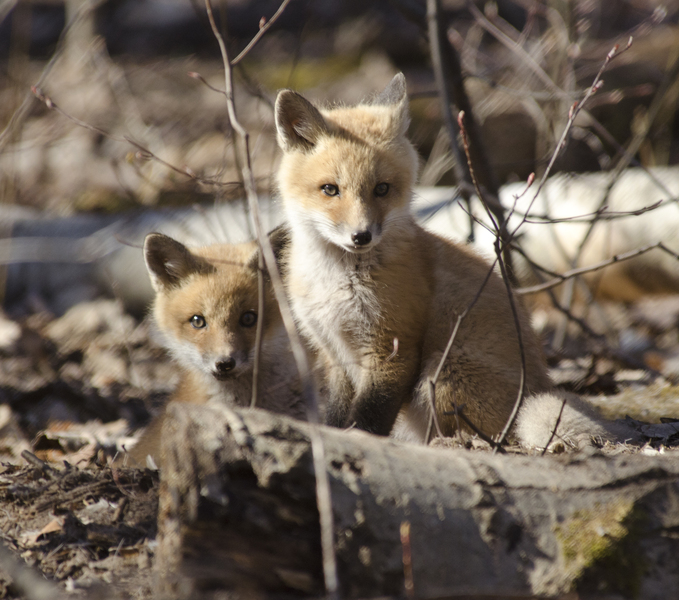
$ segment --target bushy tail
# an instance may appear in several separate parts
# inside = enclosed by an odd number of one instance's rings
[[[638,431],[624,421],[618,420],[613,421],[604,419],[596,412],[594,408],[573,394],[558,391],[550,393],[543,393],[526,398],[517,418],[515,429],[515,436],[522,445],[535,448],[544,448],[548,443],[551,449],[558,444],[564,444],[567,448],[580,447],[590,444],[592,440],[601,441],[640,443],[644,438]]]

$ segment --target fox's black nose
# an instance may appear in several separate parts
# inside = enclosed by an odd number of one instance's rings
[[[368,230],[352,233],[352,239],[353,243],[357,246],[363,246],[367,245],[371,242],[372,238],[372,233]]]
[[[215,365],[217,375],[224,375],[235,368],[236,362],[233,356],[225,359],[218,361]]]

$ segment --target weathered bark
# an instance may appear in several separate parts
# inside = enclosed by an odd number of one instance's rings
[[[677,455],[619,455],[614,457],[573,455],[550,457],[504,455],[406,445],[360,432],[322,428],[331,487],[342,598],[404,596],[404,572],[401,524],[409,521],[414,594],[416,598],[558,596],[575,589],[581,598],[679,598],[679,461]],[[307,424],[255,410],[171,405],[163,438],[164,459],[160,497],[159,542],[157,553],[158,592],[162,597],[213,598],[220,589],[246,590],[248,597],[284,597],[322,594],[322,579],[318,518]]]

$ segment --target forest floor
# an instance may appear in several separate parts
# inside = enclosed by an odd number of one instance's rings
[[[68,591],[94,597],[103,584],[110,598],[113,590],[122,598],[150,598],[159,477],[157,472],[144,468],[111,469],[109,459],[130,444],[151,415],[161,409],[176,380],[176,370],[162,349],[155,343],[147,321],[140,322],[124,312],[115,299],[78,304],[58,319],[43,312],[15,320],[6,317],[0,321],[0,530],[5,545],[48,578],[61,583]],[[636,348],[644,351],[629,354],[629,360],[653,366],[654,371],[635,369],[603,357],[585,353],[585,344],[577,356],[577,340],[571,341],[570,356],[550,357],[553,375],[563,387],[585,393],[608,417],[630,416],[648,422],[679,416],[679,389],[674,384],[677,346],[667,344],[673,334],[652,329],[649,324],[655,314],[679,314],[679,298],[667,297],[659,308],[658,300],[630,306],[610,305],[609,315],[615,312],[627,336],[637,340]],[[635,452],[653,454],[676,451],[679,435],[654,440],[652,434],[644,447],[610,444],[589,448],[583,452],[612,454]],[[489,451],[488,445],[474,437],[437,445],[464,445],[472,451]],[[5,577],[0,585],[0,598],[28,597]],[[513,446],[511,452],[525,452]]]

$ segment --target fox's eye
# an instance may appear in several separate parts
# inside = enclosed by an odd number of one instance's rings
[[[325,195],[333,197],[339,195],[339,187],[333,184],[325,184],[321,186],[321,189]]]
[[[388,193],[389,189],[389,184],[382,182],[384,183],[378,183],[375,187],[374,191],[375,195],[379,197],[384,196]]]
[[[206,321],[204,317],[200,315],[193,315],[190,320],[191,325],[195,328],[198,329],[202,329],[202,328],[206,327]]]
[[[240,316],[240,321],[241,326],[248,328],[254,326],[257,322],[257,314],[252,311],[248,311],[244,313]]]

